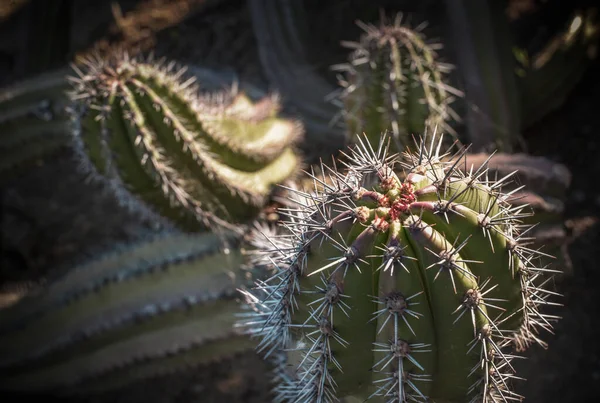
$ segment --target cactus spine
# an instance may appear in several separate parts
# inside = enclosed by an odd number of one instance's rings
[[[216,222],[227,226],[227,221],[241,222],[249,218],[266,202],[273,185],[288,178],[296,171],[299,161],[292,147],[302,131],[297,123],[277,117],[278,101],[272,96],[255,103],[242,94],[199,95],[193,78],[184,77],[185,69],[176,69],[173,63],[135,60],[120,52],[105,59],[91,58],[85,60],[83,70],[76,69],[78,77],[74,78],[73,99],[78,102],[74,119],[77,144],[92,171],[123,184],[144,201],[158,209],[161,214],[187,227],[198,224],[191,218],[198,218],[205,226]]]
[[[0,95],[0,174],[7,172],[11,173],[14,169],[24,166],[51,154],[55,151],[69,143],[70,139],[68,117],[64,109],[69,102],[65,92],[68,88],[68,84],[65,79],[67,72],[63,70],[44,74],[1,90]]]
[[[444,402],[494,402],[520,398],[509,388],[514,376],[514,353],[539,339],[538,330],[551,328],[551,318],[539,312],[538,307],[552,293],[542,288],[544,269],[536,267],[538,253],[520,244],[520,234],[526,229],[519,223],[525,215],[520,207],[510,206],[500,188],[511,176],[488,182],[485,167],[464,172],[456,168],[464,161],[465,149],[452,155],[440,152],[442,138],[427,145],[421,142],[416,153],[405,153],[401,166],[406,174],[402,182],[394,172],[397,156],[387,156],[387,146],[373,150],[365,139],[347,157],[347,174],[325,167],[326,178],[314,178],[315,192],[297,191],[298,207],[288,211],[287,235],[262,237],[256,260],[273,263],[275,275],[244,293],[251,312],[239,325],[248,327],[250,333],[260,337],[259,349],[279,362],[278,402],[331,402],[350,397],[385,402],[431,401]]]
[[[345,73],[339,82],[343,88],[340,97],[344,107],[343,113],[351,136],[366,134],[371,144],[376,147],[379,141],[379,133],[390,131],[397,151],[412,143],[412,134],[422,133],[426,127],[438,127],[449,133],[454,133],[448,122],[459,118],[450,107],[454,95],[462,94],[445,83],[447,73],[451,66],[439,62],[436,50],[440,48],[440,44],[428,44],[422,32],[423,24],[414,30],[402,25],[402,17],[399,13],[391,25],[382,20],[381,27],[359,23],[365,32],[358,43],[347,43],[346,46],[353,50],[348,64],[332,67]]]
[[[11,306],[0,311],[0,389],[22,391],[54,391],[68,393],[96,392],[120,386],[131,381],[172,372],[213,360],[217,360],[254,347],[255,343],[234,329],[235,313],[240,307],[235,300],[236,288],[247,283],[246,273],[241,271],[242,258],[238,249],[225,253],[223,240],[211,233],[189,236],[164,234],[134,245],[123,246],[58,275],[39,292],[26,296]]]

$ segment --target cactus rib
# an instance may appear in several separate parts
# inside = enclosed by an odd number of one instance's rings
[[[243,293],[250,310],[239,324],[260,339],[258,349],[279,364],[277,402],[332,402],[349,397],[380,402],[436,401],[451,402],[492,402],[520,398],[510,387],[516,377],[512,361],[517,357],[516,352],[532,342],[542,343],[537,332],[551,329],[552,317],[538,310],[554,293],[544,289],[546,271],[536,266],[540,253],[520,244],[520,236],[528,228],[521,223],[525,207],[510,205],[502,188],[512,174],[496,181],[488,179],[485,164],[477,170],[459,170],[467,151],[441,153],[442,137],[419,142],[417,153],[405,152],[401,161],[388,153],[389,139],[374,150],[366,137],[345,158],[346,174],[323,165],[324,177],[313,176],[314,190],[296,192],[297,207],[286,210],[287,218],[284,235],[263,234],[257,237],[254,262],[271,262],[275,275]],[[393,169],[398,162],[405,173],[402,181]]]
[[[233,327],[238,303],[234,300],[236,288],[248,282],[241,269],[241,255],[235,247],[229,254],[223,253],[224,241],[214,234],[204,233],[192,236],[164,234],[131,246],[123,247],[56,276],[40,291],[22,298],[13,305],[0,311],[0,389],[49,391],[76,393],[99,391],[119,386],[131,380],[154,376],[226,357],[256,345]]]

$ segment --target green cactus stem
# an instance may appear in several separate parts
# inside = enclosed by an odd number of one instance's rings
[[[516,377],[512,363],[518,351],[539,340],[539,330],[550,330],[553,317],[541,313],[539,309],[553,293],[543,289],[545,269],[537,266],[539,253],[521,244],[521,235],[528,227],[520,222],[527,215],[505,200],[510,196],[500,190],[512,175],[494,181],[488,179],[485,165],[476,171],[464,172],[456,168],[465,162],[466,149],[441,153],[443,139],[434,137],[430,143],[418,143],[416,153],[406,152],[401,160],[387,154],[389,142],[384,138],[375,152],[366,138],[346,156],[347,173],[322,166],[325,178],[314,177],[314,191],[296,193],[297,206],[286,211],[285,233],[277,237],[267,233],[256,241],[258,261],[271,261],[275,274],[268,280],[258,282],[254,289],[243,291],[249,311],[239,325],[258,338],[260,351],[277,362],[277,402],[331,402],[349,398],[379,402],[433,401],[438,402],[494,402],[521,398],[510,387]],[[393,172],[397,163],[406,172],[403,181]]]
[[[65,70],[59,70],[54,72],[44,74],[39,76],[0,90],[0,175],[13,173],[15,169],[30,165],[50,155],[70,142],[70,137],[68,117],[64,109],[69,102],[65,92],[69,87],[64,77],[69,73]]]
[[[421,31],[425,24],[412,29],[402,24],[402,16],[399,14],[390,25],[384,19],[379,27],[358,23],[365,31],[358,43],[344,43],[347,47],[353,50],[348,63],[332,67],[336,70],[343,72],[339,82],[343,88],[339,100],[343,105],[343,113],[350,136],[360,136],[365,132],[373,147],[377,147],[380,132],[391,132],[395,151],[401,151],[411,143],[413,134],[423,133],[426,127],[437,127],[441,130],[455,134],[448,121],[459,119],[450,106],[453,98],[462,94],[446,83],[446,75],[452,67],[439,61],[436,52],[441,46],[437,44],[429,43]]]
[[[294,150],[294,144],[302,132],[299,123],[277,117],[279,105],[275,96],[254,102],[244,95],[235,92],[204,95],[199,95],[193,77],[185,77],[185,68],[179,69],[172,63],[133,59],[122,53],[116,53],[106,59],[88,58],[81,68],[74,66],[78,77],[73,78],[74,88],[71,96],[76,103],[74,117],[76,143],[89,170],[126,186],[132,193],[167,217],[186,227],[244,221],[252,217],[266,202],[274,185],[292,176],[299,166],[299,159]]]
[[[242,259],[239,251],[214,234],[205,233],[197,235],[160,235],[133,245],[123,246],[58,275],[39,291],[26,296],[0,311],[0,389],[30,392],[84,393],[97,392],[121,386],[134,380],[152,377],[227,357],[241,351],[251,350],[256,344],[233,327],[239,306],[235,300],[236,288],[247,283],[246,272],[241,270]]]

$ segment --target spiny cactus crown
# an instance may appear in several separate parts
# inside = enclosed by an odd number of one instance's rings
[[[402,15],[398,14],[392,25],[382,20],[380,27],[359,23],[360,27],[365,31],[358,42],[345,42],[345,46],[353,50],[349,58],[349,63],[332,67],[344,73],[339,82],[343,89],[340,96],[344,116],[351,136],[365,133],[375,149],[379,141],[379,133],[391,131],[396,150],[403,150],[411,141],[410,133],[422,133],[426,126],[441,127],[445,132],[455,134],[447,122],[458,117],[449,105],[453,100],[453,95],[463,94],[447,84],[445,75],[451,69],[450,65],[439,62],[436,52],[442,45],[428,43],[421,31],[426,25],[422,24],[413,30],[402,24]]]
[[[538,329],[550,330],[552,317],[539,312],[538,308],[552,292],[544,290],[546,270],[535,266],[541,253],[522,245],[524,207],[511,206],[500,188],[510,180],[511,174],[497,181],[488,180],[485,164],[477,170],[459,169],[467,151],[441,153],[442,138],[433,139],[430,146],[421,141],[417,153],[406,152],[401,160],[395,155],[389,156],[383,144],[375,152],[366,139],[345,157],[346,174],[325,166],[323,178],[314,175],[314,191],[295,191],[298,207],[287,209],[282,235],[258,234],[254,242],[259,247],[252,256],[255,264],[271,264],[275,274],[243,293],[250,308],[239,325],[260,338],[259,350],[278,363],[277,402],[331,402],[350,397],[385,402],[429,401],[448,402],[494,402],[521,398],[509,388],[514,375],[515,350],[521,350],[532,342],[539,342]],[[398,162],[404,173],[395,173]]]
[[[299,161],[293,149],[302,129],[298,123],[277,117],[279,106],[277,98],[272,96],[255,103],[235,90],[209,95],[199,93],[193,76],[186,76],[186,69],[163,61],[133,59],[124,53],[116,53],[105,58],[89,57],[81,66],[73,66],[78,76],[72,78],[73,85],[72,98],[78,103],[74,117],[77,142],[85,163],[95,172],[127,186],[131,192],[159,210],[163,215],[188,225],[192,216],[207,224],[217,222],[227,226],[227,220],[238,222],[248,219],[264,204],[274,185],[286,179],[296,171]]]

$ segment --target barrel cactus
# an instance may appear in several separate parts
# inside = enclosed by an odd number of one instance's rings
[[[448,121],[459,119],[450,106],[454,96],[463,94],[447,84],[447,74],[452,67],[439,61],[436,51],[442,45],[429,42],[421,31],[423,24],[413,30],[402,23],[402,14],[398,14],[391,25],[383,19],[379,27],[369,24],[359,23],[365,32],[357,43],[353,42],[344,44],[353,50],[349,57],[349,63],[333,67],[342,72],[340,83],[342,89],[339,102],[343,105],[343,115],[346,120],[348,131],[352,137],[366,133],[372,145],[376,147],[379,140],[379,133],[386,131],[391,133],[397,151],[412,143],[412,133],[423,133],[426,126],[437,127],[449,133],[454,133]]]
[[[440,402],[495,402],[521,398],[510,387],[516,376],[512,362],[518,353],[534,342],[542,343],[540,330],[550,330],[553,318],[538,310],[554,292],[543,290],[547,278],[545,269],[536,265],[540,253],[520,244],[520,236],[528,228],[520,222],[527,214],[523,208],[511,205],[500,188],[510,180],[510,175],[497,181],[487,180],[485,163],[477,170],[461,170],[456,167],[464,163],[465,150],[441,152],[442,137],[418,144],[417,152],[405,152],[402,158],[388,154],[383,141],[375,151],[365,139],[345,157],[346,173],[324,166],[325,177],[314,176],[314,191],[296,191],[297,207],[287,210],[282,234],[265,233],[256,240],[253,263],[270,263],[274,274],[251,289],[242,291],[248,304],[239,325],[260,339],[259,350],[277,363],[277,402],[381,401],[386,402],[431,401]]]
[[[267,200],[274,185],[292,176],[300,163],[293,146],[301,133],[301,126],[296,122],[277,117],[279,106],[277,98],[273,96],[255,102],[245,95],[235,91],[207,94],[198,93],[194,77],[186,76],[186,69],[163,61],[134,59],[119,51],[105,57],[90,57],[76,67],[77,77],[72,77],[73,121],[76,142],[84,166],[91,172],[125,187],[160,213],[189,229],[194,229],[198,223],[206,225],[240,222],[252,217]]]

